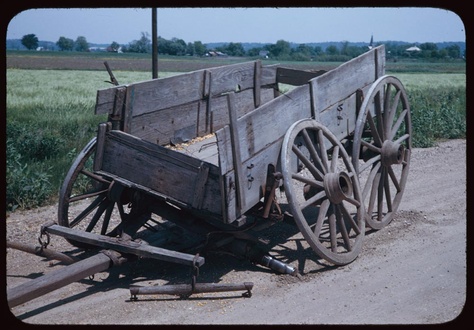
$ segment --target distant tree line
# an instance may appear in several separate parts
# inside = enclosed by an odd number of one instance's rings
[[[337,45],[330,45],[323,49],[319,46],[312,46],[304,44],[298,44],[295,48],[289,41],[279,40],[274,44],[266,44],[260,47],[255,47],[245,50],[242,43],[227,43],[209,50],[201,41],[186,42],[182,39],[174,38],[168,40],[159,36],[157,42],[158,53],[163,55],[184,56],[209,56],[216,55],[233,56],[262,57],[285,61],[346,61],[360,55],[368,50],[368,46],[359,46],[345,41]],[[437,44],[428,42],[419,44],[417,51],[407,51],[408,46],[404,44],[393,43],[387,42],[385,46],[388,58],[395,60],[403,58],[416,58],[428,60],[437,60],[465,58],[465,49],[462,54],[459,45],[455,44],[439,49]],[[140,53],[152,53],[152,43],[148,33],[142,32],[140,38],[131,42],[127,45],[121,45],[114,41],[107,47],[108,51],[117,52],[120,48],[121,52]],[[84,36],[79,36],[75,40],[61,36],[55,45],[62,51],[77,51],[81,52],[90,51],[89,44]],[[27,34],[21,39],[21,43],[28,49],[38,49],[38,38],[33,34]]]

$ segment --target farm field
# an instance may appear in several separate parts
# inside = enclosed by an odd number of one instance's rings
[[[103,62],[107,60],[113,71],[139,71],[152,72],[151,54],[135,54],[127,53],[123,54],[107,53],[48,52],[7,51],[6,62],[7,68],[28,69],[89,70],[104,70]],[[254,60],[256,58],[236,57],[215,57],[211,58],[164,56],[158,55],[158,71],[167,72],[187,72],[212,67]],[[440,62],[434,63],[411,61],[393,61],[387,60],[387,72],[414,72],[437,73],[465,73],[466,67],[466,62]],[[341,64],[340,62],[296,61],[281,62],[269,59],[262,59],[263,65],[282,64],[287,67],[305,70],[329,70]]]
[[[111,87],[109,76],[103,62],[108,62],[118,82],[124,84],[151,79],[150,55],[89,53],[81,54],[53,52],[7,52],[7,59],[7,175],[9,182],[6,198],[17,200],[11,207],[29,208],[55,201],[55,196],[70,165],[78,153],[96,133],[97,125],[107,118],[94,115],[94,107],[97,90]],[[420,125],[414,131],[420,146],[432,146],[437,137],[432,134],[438,130],[449,131],[441,133],[451,139],[465,136],[465,92],[466,86],[465,63],[395,63],[387,62],[387,74],[393,74],[401,80],[408,92],[413,113],[413,125]],[[241,58],[183,58],[161,56],[159,60],[159,78],[213,66],[218,66],[250,60]],[[286,62],[281,65],[306,70],[329,70],[341,63]],[[32,190],[24,191],[23,186],[36,187],[35,194]],[[448,107],[437,109],[449,99]],[[284,93],[289,86],[279,86]],[[263,64],[276,64],[272,60]],[[405,71],[409,66],[413,71]],[[11,197],[12,190],[16,192]]]

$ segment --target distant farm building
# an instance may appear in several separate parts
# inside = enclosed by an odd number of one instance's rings
[[[420,48],[416,46],[413,46],[406,49],[407,52],[418,52],[422,50]]]
[[[89,51],[92,52],[103,52],[107,51],[106,47],[89,47]]]
[[[217,56],[221,56],[223,57],[228,56],[228,55],[219,51],[209,51],[209,52],[205,54],[205,56],[209,56],[213,57]]]
[[[259,57],[263,58],[267,58],[269,57],[268,54],[269,56],[269,51],[267,51],[261,50],[259,53]]]

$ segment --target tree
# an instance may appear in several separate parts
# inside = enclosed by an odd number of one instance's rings
[[[193,43],[189,42],[188,43],[186,47],[186,54],[189,55],[193,56],[195,54],[194,45]]]
[[[286,41],[282,40],[278,40],[275,45],[266,45],[265,47],[270,53],[273,58],[278,58],[283,59],[289,55],[291,51],[290,43]]]
[[[176,38],[172,38],[171,43],[172,41],[171,47],[172,51],[168,54],[173,55],[185,55],[187,46],[185,41],[181,39]]]
[[[232,56],[243,56],[245,55],[245,51],[241,43],[235,43],[231,42],[225,47],[225,51],[224,52]]]
[[[454,58],[460,58],[461,56],[461,51],[459,45],[453,44],[455,45],[453,45],[446,47],[446,49],[448,53],[449,57]]]
[[[207,49],[205,45],[200,41],[195,41],[194,44],[194,53],[199,56],[203,56],[207,51]]]
[[[259,56],[261,50],[262,52],[263,48],[261,47],[254,47],[252,48],[247,51],[247,55],[251,57],[254,57]]]
[[[113,52],[117,52],[119,50],[120,46],[121,45],[116,42],[114,40],[109,47],[109,49]]]
[[[89,50],[89,45],[85,37],[81,36],[78,36],[75,42],[75,50],[77,51],[84,52]]]
[[[138,40],[134,40],[133,42],[129,43],[128,51],[130,52],[141,53],[146,53],[150,51],[151,51],[151,41],[149,37],[149,33],[144,32],[140,33],[142,34],[141,38]],[[158,44],[160,43],[158,40]]]
[[[56,41],[56,45],[60,48],[61,51],[69,51],[73,50],[74,45],[74,41],[71,39],[61,36],[57,42]]]
[[[306,56],[310,56],[313,55],[314,50],[313,48],[308,46],[305,44],[299,44],[297,48],[296,47],[296,52],[300,53]]]
[[[339,52],[338,48],[334,45],[331,45],[326,48],[326,53],[329,55],[338,55],[339,53]]]
[[[28,50],[36,49],[38,46],[38,39],[35,34],[27,34],[22,37],[21,42]]]

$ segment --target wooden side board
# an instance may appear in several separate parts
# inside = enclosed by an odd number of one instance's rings
[[[165,200],[177,201],[179,205],[209,213],[221,215],[221,200],[220,173],[217,166],[187,155],[149,142],[126,133],[115,130],[108,131],[100,130],[97,142],[97,150],[102,152],[97,157],[93,168],[96,173],[108,176],[128,187],[146,191]]]
[[[354,131],[357,115],[358,97],[366,91],[376,79],[384,74],[385,68],[385,54],[384,47],[380,46],[342,65],[335,69],[311,79],[308,83],[299,87],[266,103],[257,109],[248,113],[236,121],[236,127],[231,130],[228,125],[216,132],[219,154],[219,167],[224,180],[224,197],[227,202],[227,208],[224,212],[228,223],[251,208],[262,198],[265,184],[267,165],[271,164],[278,168],[282,140],[289,127],[296,121],[306,118],[314,118],[326,126],[341,140],[348,136]],[[238,145],[241,168],[236,170],[235,153],[237,149],[235,145],[235,135],[239,138]],[[243,199],[238,197],[244,195]]]
[[[211,133],[229,123],[227,111],[225,94],[229,92],[239,92],[236,98],[240,116],[256,108],[274,97],[274,87],[276,83],[276,66],[262,67],[260,60],[201,70],[175,76],[130,84],[97,91],[95,114],[117,113],[117,109],[121,107],[122,130],[145,140],[162,145],[177,142],[181,142]]]

